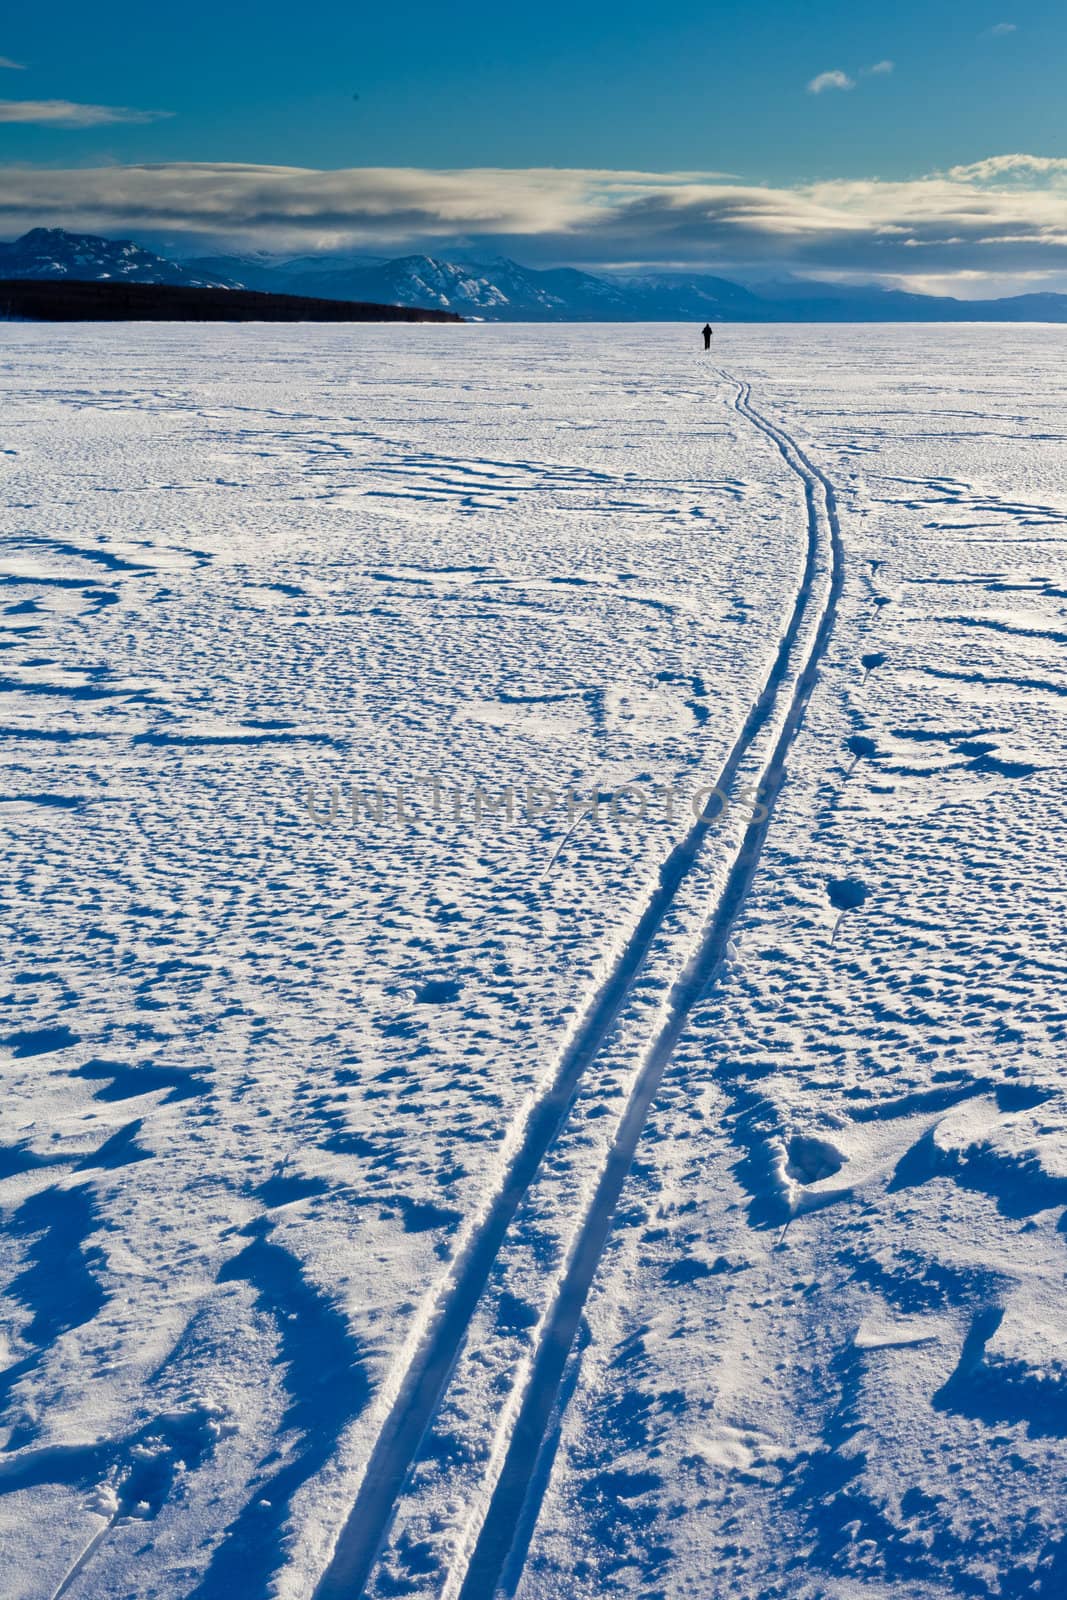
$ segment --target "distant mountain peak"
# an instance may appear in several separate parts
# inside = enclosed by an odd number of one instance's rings
[[[11,243],[0,243],[0,277],[14,279],[48,279],[63,278],[75,281],[121,281],[206,287],[231,287],[224,279],[196,273],[148,250],[129,239],[114,240],[88,233],[77,233],[57,228],[35,227]]]

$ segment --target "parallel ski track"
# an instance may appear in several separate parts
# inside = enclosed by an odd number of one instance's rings
[[[531,1490],[547,1483],[546,1445],[567,1361],[596,1270],[609,1234],[617,1204],[662,1074],[693,1009],[714,979],[758,864],[785,778],[785,762],[817,678],[817,669],[831,635],[844,576],[844,557],[833,485],[788,434],[750,407],[748,384],[739,384],[735,409],[775,443],[786,462],[803,481],[808,513],[810,550],[817,550],[821,532],[817,493],[822,492],[830,549],[830,582],[821,618],[803,667],[798,676],[788,714],[766,770],[762,787],[766,813],[751,823],[740,846],[715,915],[693,960],[675,986],[667,1019],[647,1055],[572,1252],[569,1266],[541,1335],[527,1391],[489,1508],[458,1600],[489,1600],[506,1572],[510,1593],[518,1578],[537,1515]]]
[[[833,486],[789,435],[750,406],[751,386],[723,371],[722,377],[737,385],[734,408],[772,442],[804,487],[808,529],[805,565],[788,624],[769,673],[718,778],[717,788],[726,795],[745,755],[769,719],[787,679],[791,651],[811,605],[821,549],[829,543],[830,583],[814,638],[795,683],[787,717],[763,778],[764,816],[749,826],[737,853],[713,921],[697,953],[674,987],[669,1015],[646,1058],[594,1196],[578,1234],[569,1267],[543,1331],[523,1406],[462,1588],[460,1600],[488,1600],[500,1580],[520,1526],[533,1527],[525,1508],[574,1336],[611,1224],[614,1210],[665,1065],[692,1008],[713,977],[758,861],[784,778],[784,763],[816,679],[817,667],[829,640],[843,577],[843,556]],[[612,1030],[654,939],[716,819],[700,817],[674,848],[660,871],[660,881],[612,971],[593,998],[563,1058],[553,1084],[531,1112],[521,1144],[479,1230],[456,1265],[436,1319],[410,1363],[372,1453],[363,1482],[313,1600],[359,1600],[384,1541],[407,1474],[443,1396],[474,1312],[517,1210],[568,1117],[582,1078]]]

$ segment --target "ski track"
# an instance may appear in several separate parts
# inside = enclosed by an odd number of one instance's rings
[[[762,775],[763,804],[740,839],[718,903],[697,949],[674,984],[666,1017],[644,1058],[589,1206],[574,1238],[561,1285],[539,1335],[524,1399],[465,1574],[450,1574],[449,1593],[463,1600],[484,1600],[495,1592],[512,1555],[520,1526],[528,1538],[536,1518],[531,1486],[545,1483],[545,1442],[587,1295],[612,1225],[615,1208],[662,1074],[692,1009],[713,980],[756,869],[785,776],[785,765],[831,634],[845,571],[834,486],[789,434],[751,406],[751,386],[722,370],[721,377],[736,385],[733,408],[772,443],[803,486],[807,518],[807,555],[792,611],[770,671],[716,782],[722,796],[729,793],[739,768],[790,685],[790,657],[813,606],[821,606],[812,642],[794,677],[787,714]],[[405,1481],[445,1394],[490,1274],[504,1249],[514,1217],[566,1125],[583,1078],[613,1031],[652,945],[717,819],[701,815],[674,848],[661,870],[659,884],[567,1048],[552,1087],[534,1108],[506,1178],[479,1231],[455,1268],[438,1315],[405,1372],[331,1560],[315,1591],[315,1600],[354,1600],[364,1592],[405,1492]],[[815,594],[821,554],[828,564],[829,582],[820,601]],[[521,1553],[508,1575],[517,1581]]]

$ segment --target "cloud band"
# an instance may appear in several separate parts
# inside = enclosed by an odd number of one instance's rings
[[[110,233],[128,232],[279,249],[443,250],[451,244],[511,249],[528,261],[635,267],[698,265],[708,270],[781,264],[796,270],[874,275],[967,272],[1067,272],[1067,158],[1014,154],[993,157],[908,181],[836,180],[787,187],[751,184],[714,173],[656,173],[571,169],[461,169],[368,168],[331,171],[232,164],[176,163],[66,170],[11,166],[1,170],[0,231],[10,234],[35,225],[67,226]]]
[[[64,100],[53,99],[37,101],[0,100],[0,123],[36,125],[63,128],[84,128],[127,123],[145,124],[169,117],[174,113],[77,103]],[[15,63],[0,59],[0,66],[15,67]]]

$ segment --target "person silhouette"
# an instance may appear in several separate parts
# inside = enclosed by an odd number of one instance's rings
[[[702,331],[705,351],[710,349],[712,334],[712,329],[710,325],[706,323]]]

